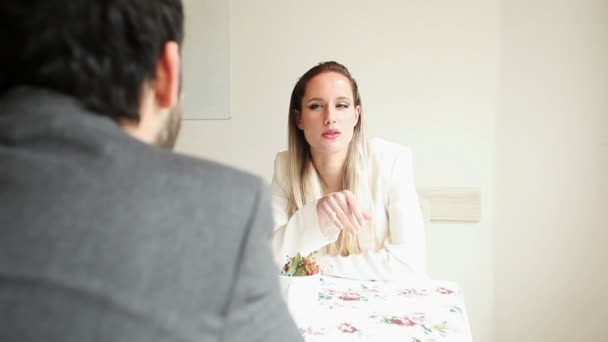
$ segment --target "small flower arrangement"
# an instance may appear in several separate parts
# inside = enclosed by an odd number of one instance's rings
[[[288,256],[288,261],[284,265],[281,272],[281,275],[286,276],[307,276],[314,275],[319,273],[319,267],[315,261],[310,257],[304,257],[297,253],[294,257],[290,258]]]

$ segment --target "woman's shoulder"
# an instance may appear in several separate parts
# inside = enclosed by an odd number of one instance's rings
[[[374,160],[378,162],[384,162],[382,161],[391,162],[401,156],[411,158],[412,153],[411,149],[407,146],[397,143],[378,138],[372,138],[368,140],[368,145],[369,157]]]
[[[275,158],[275,167],[278,166],[286,166],[288,161],[288,151],[286,150],[284,151],[283,151],[276,153]]]
[[[274,178],[282,184],[288,181],[288,155],[288,151],[287,150],[279,152],[275,155],[274,166]]]

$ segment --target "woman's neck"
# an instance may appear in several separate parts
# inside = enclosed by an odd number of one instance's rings
[[[328,193],[342,191],[343,187],[344,169],[348,150],[347,150],[335,153],[320,153],[311,151],[312,161],[320,177],[325,192]]]

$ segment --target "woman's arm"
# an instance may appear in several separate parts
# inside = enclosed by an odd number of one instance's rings
[[[277,264],[280,265],[285,261],[287,256],[293,257],[298,252],[303,255],[307,255],[335,241],[341,231],[330,221],[325,219],[320,223],[316,207],[317,200],[308,203],[303,207],[298,210],[290,217],[288,215],[289,192],[286,190],[290,183],[287,181],[286,162],[279,154],[275,159],[275,168],[272,183],[272,200],[274,221],[273,242],[273,248]]]
[[[391,171],[387,189],[388,193],[388,220],[390,236],[386,238],[379,250],[345,257],[339,256],[321,256],[317,258],[326,273],[332,275],[350,278],[363,279],[388,280],[411,276],[425,276],[425,258],[426,250],[425,245],[424,222],[415,187],[413,173],[412,155],[410,151],[404,148],[397,156]]]

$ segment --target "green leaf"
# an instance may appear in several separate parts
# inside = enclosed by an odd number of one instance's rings
[[[301,259],[300,254],[301,253],[297,253],[296,256],[290,259],[290,264],[288,269],[286,273],[287,276],[293,276],[295,273],[298,267],[299,260]]]
[[[286,273],[287,276],[293,276],[297,268],[297,265],[296,265],[292,262],[289,267]]]

